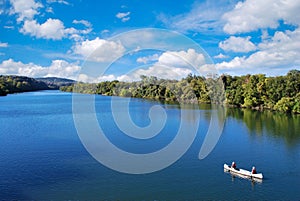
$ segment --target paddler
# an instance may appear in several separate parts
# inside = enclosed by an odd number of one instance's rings
[[[231,167],[235,169],[236,169],[236,163],[234,162],[233,161]]]
[[[257,174],[257,173],[256,169],[253,165],[251,173],[253,174]]]

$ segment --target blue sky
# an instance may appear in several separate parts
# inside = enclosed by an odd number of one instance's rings
[[[127,0],[121,1],[61,0],[0,0],[0,74],[12,74],[36,77],[54,76],[78,79],[78,76],[87,81],[96,81],[116,79],[123,80],[137,79],[140,74],[152,75],[165,78],[180,78],[193,71],[183,63],[193,64],[200,73],[206,73],[205,69],[212,69],[220,74],[225,73],[235,75],[261,73],[271,76],[276,75],[282,75],[293,69],[299,69],[300,61],[300,14],[300,0],[246,0],[242,1],[230,0],[209,0],[161,1],[155,0],[147,1]],[[139,43],[147,42],[149,46],[160,41],[160,34],[153,34],[151,30],[141,31],[142,28],[156,28],[168,31],[173,31],[191,39],[202,48],[196,48],[190,44],[184,47],[177,44],[178,40],[168,41],[170,49],[156,50],[148,50],[140,49]],[[83,68],[91,64],[92,68],[98,68],[102,65],[109,65],[110,57],[118,58],[105,74],[95,71],[93,76],[85,74]],[[123,40],[122,36],[128,32],[136,31],[136,35],[131,34],[136,50],[132,53],[126,54],[129,39]],[[203,50],[210,56],[214,65],[207,59]],[[176,46],[182,48],[171,48]]]

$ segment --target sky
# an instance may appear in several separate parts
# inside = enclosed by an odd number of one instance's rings
[[[204,75],[211,73],[236,75],[255,74],[265,74],[269,76],[285,75],[291,69],[300,69],[300,0],[200,0],[171,1],[153,0],[149,1],[127,0],[95,1],[89,0],[0,0],[0,75],[18,75],[34,77],[47,77],[51,76],[67,78],[90,82],[108,80],[136,80],[143,74],[156,76],[162,78],[179,79],[191,73],[197,73]]]

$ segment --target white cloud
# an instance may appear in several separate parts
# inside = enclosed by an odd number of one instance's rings
[[[120,12],[116,14],[116,17],[120,19],[125,17],[131,14],[129,13],[131,12],[127,12],[125,13]]]
[[[83,35],[90,33],[92,29],[89,26],[85,29],[79,30],[81,29],[76,29],[72,27],[68,28],[66,28],[61,20],[49,18],[46,22],[40,24],[35,20],[25,20],[23,27],[20,30],[21,33],[30,35],[37,38],[42,38],[46,39],[59,40],[65,37],[68,37],[77,41],[81,40]],[[82,23],[80,24],[85,24],[91,26],[91,25],[88,21],[82,20],[80,21],[75,21],[75,24]]]
[[[130,17],[125,17],[121,19],[122,22],[126,22],[126,21],[130,20]]]
[[[163,65],[175,67],[192,67],[196,69],[198,69],[203,65],[205,64],[205,58],[203,54],[199,53],[198,53],[193,49],[188,49],[187,51],[183,51],[175,52],[169,51],[165,52],[159,57],[158,61],[159,65]]]
[[[116,78],[123,81],[139,80],[141,75],[154,76],[165,79],[180,79],[197,70],[199,71],[202,66],[205,65],[205,59],[202,53],[198,53],[193,49],[189,49],[186,51],[167,51],[162,54],[156,59],[157,55],[153,55],[147,58],[147,57],[141,59],[141,62],[147,61],[155,58],[157,61],[147,69],[138,69],[131,73],[127,75],[123,75]]]
[[[236,57],[228,62],[223,62],[216,64],[217,68],[220,70],[224,70],[228,69],[233,71],[235,70],[239,71],[248,70],[248,73],[254,70],[265,70],[268,74],[270,71],[270,69],[278,69],[295,68],[299,68],[300,64],[300,57],[299,59],[300,51],[300,28],[293,31],[288,30],[284,32],[278,31],[268,40],[261,42],[258,46],[258,51],[252,54],[248,57],[244,56],[240,57]]]
[[[119,42],[110,41],[102,39],[101,39],[97,37],[96,39],[92,40],[87,40],[79,42],[73,47],[73,52],[78,55],[85,57],[89,60],[100,62],[111,61],[112,58],[115,59],[123,55],[125,51],[125,49],[121,43]]]
[[[77,81],[79,81],[89,83],[97,83],[105,81],[112,81],[116,80],[123,81],[130,81],[128,80],[132,81],[132,79],[130,80],[131,79],[125,80],[124,78],[128,76],[124,75],[118,76],[112,74],[99,76],[100,77],[95,77],[89,76],[86,74],[80,73],[77,79]],[[129,79],[129,76],[128,77]]]
[[[247,53],[248,52],[256,50],[256,46],[250,41],[251,37],[250,36],[246,37],[245,38],[241,37],[230,36],[228,39],[219,43],[219,47],[224,50],[226,51],[241,52]]]
[[[25,21],[22,29],[21,30],[22,33],[31,35],[32,36],[39,38],[51,39],[56,40],[63,38],[65,35],[64,23],[57,19],[53,19],[49,18],[47,21],[42,24],[40,24],[35,20],[27,20]]]
[[[187,68],[179,68],[168,66],[163,65],[159,65],[159,63],[156,64],[146,69],[139,69],[127,75],[118,76],[117,79],[121,81],[133,81],[140,80],[140,76],[143,75],[151,76],[155,76],[162,79],[177,79],[177,80],[187,76],[189,74],[193,71]]]
[[[116,17],[120,19],[121,19],[122,22],[125,22],[129,20],[130,19],[129,14],[130,16],[130,12],[120,12],[116,14]]]
[[[154,59],[158,61],[149,66],[138,67],[126,74],[116,75],[110,74],[97,77],[93,77],[89,75],[83,74],[80,75],[80,81],[93,82],[97,82],[109,80],[109,81],[113,80],[128,81],[135,81],[140,80],[141,75],[151,76],[155,76],[159,78],[168,79],[180,79],[186,76],[191,73],[196,73],[196,71],[201,73],[205,71],[211,72],[211,66],[206,65],[204,56],[200,53],[197,53],[194,49],[190,49],[186,51],[167,51],[160,55],[155,54],[148,57],[141,57],[139,61],[143,63]],[[195,69],[190,65],[194,65]]]
[[[68,28],[65,28],[64,24],[61,20],[49,18],[45,22],[41,23],[36,19],[37,14],[39,14],[39,9],[45,7],[40,3],[33,0],[10,0],[11,5],[10,14],[17,14],[17,22],[22,23],[20,22],[24,22],[20,25],[23,26],[18,30],[22,33],[38,38],[57,40],[67,37],[76,41],[82,40],[83,36],[91,32],[92,31],[92,27],[91,23],[85,20],[74,20],[73,23],[76,24],[83,24],[85,27],[85,29],[77,29],[72,27]],[[69,5],[68,1],[62,0],[47,0],[47,4],[53,3],[57,3]],[[46,6],[45,11],[49,13],[53,13],[52,7]],[[12,28],[7,26],[4,28]]]
[[[71,36],[70,37],[70,38],[75,40],[76,41],[81,41],[83,40],[83,36],[81,35],[84,35],[89,34],[92,30],[92,25],[89,21],[85,20],[73,20],[72,24],[81,24],[85,26],[85,29],[81,29],[69,28],[64,31]]]
[[[85,20],[73,20],[73,22],[71,23],[78,24],[82,24],[87,27],[91,27],[92,25],[89,21]]]
[[[224,59],[229,57],[221,53],[215,56],[214,57],[214,58],[219,59]]]
[[[64,0],[47,0],[47,3],[57,3],[61,4],[70,5],[70,3]]]
[[[92,77],[85,74],[80,74],[78,77],[78,81],[93,83],[95,83],[105,81],[111,81],[116,80],[128,82],[136,81],[140,80],[140,76],[143,75],[150,76],[154,76],[163,79],[176,79],[178,80],[184,77],[193,72],[189,69],[183,68],[177,68],[168,66],[164,66],[154,65],[146,69],[138,69],[132,72],[118,76],[112,74],[100,76],[98,77]]]
[[[4,48],[8,47],[8,43],[4,43],[0,42],[0,48]]]
[[[10,14],[17,14],[18,16],[17,21],[20,22],[26,19],[31,20],[37,13],[38,15],[38,9],[44,6],[40,3],[36,2],[33,0],[10,0],[10,2],[12,6],[10,10]]]
[[[300,25],[300,17],[299,13],[300,7],[300,0],[280,0],[276,1],[272,0],[245,0],[247,1],[237,3],[234,9],[224,14],[223,18],[226,22],[224,27],[224,31],[230,34],[242,33],[247,32],[253,31],[262,28],[277,28],[279,25],[279,20],[283,20],[287,24]]]
[[[157,54],[153,54],[155,55],[152,55],[144,57],[139,57],[136,61],[139,63],[144,63],[145,64],[149,62],[150,61],[157,61],[159,57],[159,55]]]
[[[51,76],[68,78],[73,79],[75,79],[77,74],[80,70],[80,65],[79,67],[77,63],[69,63],[63,60],[53,60],[50,66],[42,66],[31,63],[25,64],[19,61],[17,62],[12,59],[8,59],[0,63],[0,74],[7,75],[19,75],[33,77],[47,77]]]
[[[267,30],[262,30],[261,39],[264,40],[269,39],[270,38],[269,34]]]

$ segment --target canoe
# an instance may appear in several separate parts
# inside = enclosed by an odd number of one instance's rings
[[[230,166],[226,164],[224,164],[224,170],[230,171],[230,172],[241,175],[246,176],[250,178],[264,179],[263,178],[263,177],[262,173],[252,174],[251,171],[246,170],[242,169],[238,169],[238,168],[235,169]]]

